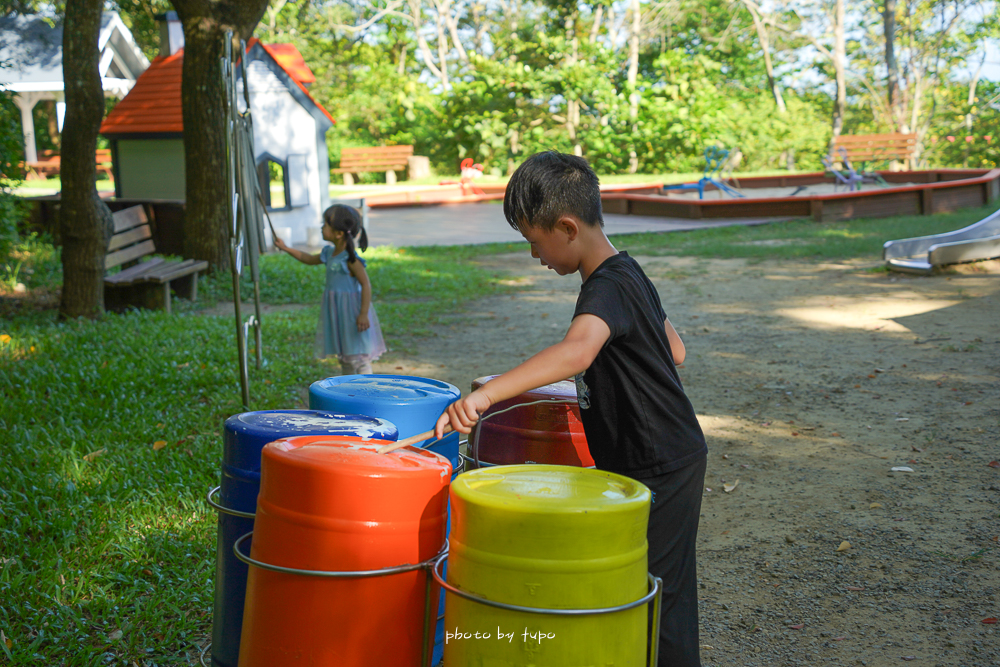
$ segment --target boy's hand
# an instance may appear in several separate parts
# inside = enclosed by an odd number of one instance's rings
[[[358,315],[356,322],[357,322],[357,328],[359,332],[363,332],[369,329],[370,325],[369,318],[367,313],[362,313]]]
[[[287,251],[288,249],[286,245],[283,240],[276,236],[274,236],[273,241],[274,246],[279,249]]]
[[[454,431],[466,434],[470,433],[473,427],[480,417],[492,404],[492,400],[478,389],[466,397],[452,403],[438,419],[435,429],[435,436],[440,439],[443,434],[443,428],[445,424],[450,423]]]

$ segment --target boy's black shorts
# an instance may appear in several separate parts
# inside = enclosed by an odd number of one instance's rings
[[[696,545],[707,458],[702,459],[678,470],[641,480],[653,493],[653,497],[647,539],[650,572],[663,580],[658,667],[700,667],[699,625],[697,587]]]

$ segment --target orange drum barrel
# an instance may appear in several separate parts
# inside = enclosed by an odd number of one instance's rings
[[[485,414],[486,419],[477,424],[469,438],[469,454],[473,455],[473,446],[477,447],[479,462],[491,464],[509,464],[540,463],[588,467],[594,467],[594,462],[590,455],[580,415],[575,383],[567,380],[528,391],[516,397],[492,406]],[[566,401],[518,407],[502,414],[490,415],[515,405],[543,400]],[[475,391],[497,375],[477,378],[471,385]]]
[[[322,573],[365,572],[421,563],[434,557],[444,545],[451,463],[444,456],[409,446],[381,456],[375,451],[388,441],[350,437],[306,436],[278,440],[262,448],[261,483],[253,534],[239,660],[240,667],[369,667],[373,665],[421,665],[424,636],[428,570],[419,569],[380,576],[353,578],[307,575],[299,571]],[[430,610],[438,609],[438,588],[431,586]],[[289,568],[292,572],[270,570],[266,566]]]

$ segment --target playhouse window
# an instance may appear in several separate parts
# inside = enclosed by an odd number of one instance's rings
[[[258,179],[265,204],[270,209],[286,209],[309,206],[308,176],[306,154],[288,154],[286,162],[266,153],[258,157],[257,172]]]
[[[265,154],[258,159],[257,166],[257,172],[258,180],[265,205],[269,209],[281,209],[288,208],[289,194],[289,185],[287,167],[286,163],[272,156]]]

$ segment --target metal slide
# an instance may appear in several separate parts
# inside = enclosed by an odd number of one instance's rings
[[[958,230],[940,234],[885,242],[883,248],[883,257],[889,269],[908,273],[929,274],[936,267],[959,263],[1000,258],[1000,209],[983,220]]]

